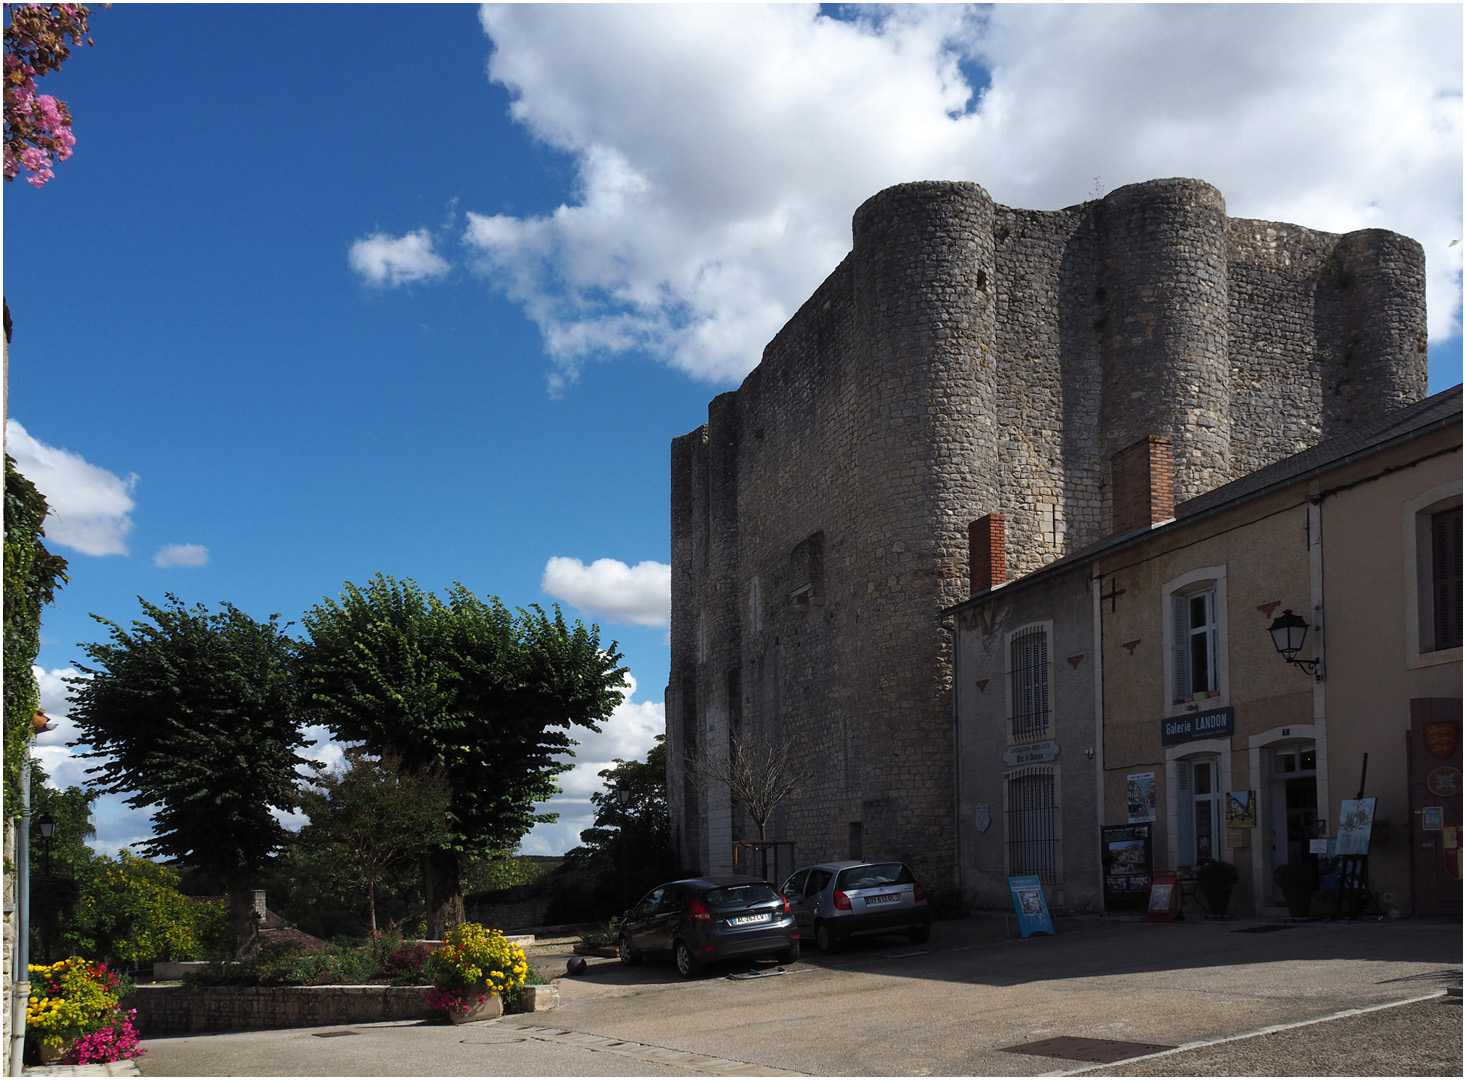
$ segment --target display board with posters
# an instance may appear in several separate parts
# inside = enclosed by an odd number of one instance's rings
[[[1026,938],[1034,933],[1056,934],[1048,908],[1040,879],[1035,875],[1008,877],[1010,890],[1022,937]]]
[[[1128,825],[1106,826],[1101,827],[1101,851],[1104,874],[1103,882],[1105,909],[1113,912],[1142,910],[1150,889],[1153,864],[1152,857],[1151,827],[1150,823],[1134,823]]]

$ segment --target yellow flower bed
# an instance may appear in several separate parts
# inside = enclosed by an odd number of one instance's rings
[[[464,923],[450,932],[444,943],[429,956],[428,963],[438,990],[459,991],[486,984],[489,994],[500,994],[523,985],[528,973],[528,964],[522,949],[506,939],[501,931],[473,923]]]
[[[119,1005],[119,977],[100,963],[89,963],[77,956],[49,965],[30,965],[32,991],[27,1003],[27,1029],[37,1031],[41,1044],[52,1047],[59,1046],[68,1039],[86,1035],[110,1023]]]

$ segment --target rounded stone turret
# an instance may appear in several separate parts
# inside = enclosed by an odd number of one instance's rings
[[[1171,436],[1176,447],[1175,495],[1178,501],[1196,496],[1230,479],[1230,370],[1228,344],[1227,216],[1223,196],[1207,183],[1187,179],[1167,179],[1125,186],[1107,195],[1096,208],[1101,267],[1097,292],[1101,314],[1101,454],[1106,462],[1120,449],[1151,435]]]
[[[1416,402],[1427,395],[1426,361],[1425,256],[1420,244],[1408,237],[1379,228],[1350,232],[1339,239],[1330,262],[1331,275],[1320,283],[1320,288],[1334,288],[1346,302],[1344,346],[1330,350],[1322,368],[1325,437],[1340,434],[1357,424]]]
[[[962,182],[920,182],[888,188],[865,202],[854,215],[853,288],[871,412],[865,470],[892,507],[907,507],[896,516],[908,517],[915,483],[920,484],[926,526],[947,513],[961,517],[962,535],[972,499],[995,499],[999,489],[991,465],[997,439],[997,366],[994,351],[994,202],[980,185]],[[911,466],[923,468],[925,475],[910,473]]]
[[[965,598],[968,584],[966,539],[968,522],[997,505],[1001,488],[996,462],[998,375],[995,351],[994,202],[979,184],[924,181],[885,189],[862,205],[854,216],[851,258],[857,377],[862,383],[854,426],[860,438],[854,462],[864,503],[855,573],[861,577],[861,624],[883,629],[856,642],[858,667],[881,674],[873,709],[884,751],[863,758],[859,782],[866,844],[873,850],[894,850],[935,807],[900,797],[904,776],[925,776],[940,791],[950,784],[951,756],[939,748],[948,673],[924,660],[949,648],[937,617],[942,608]],[[924,859],[934,865],[944,865],[954,850],[950,829],[940,831]]]

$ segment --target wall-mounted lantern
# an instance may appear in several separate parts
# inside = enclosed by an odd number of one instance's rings
[[[1276,649],[1286,662],[1300,667],[1321,682],[1321,676],[1318,672],[1319,658],[1305,660],[1298,659],[1297,655],[1302,649],[1310,627],[1307,620],[1297,615],[1290,609],[1284,609],[1283,613],[1273,621],[1269,629]]]
[[[56,821],[50,813],[43,813],[36,821],[37,828],[44,845],[45,867],[46,876],[49,878],[51,874],[50,859],[51,843],[56,827]]]

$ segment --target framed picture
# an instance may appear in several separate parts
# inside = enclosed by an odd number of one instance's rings
[[[1126,788],[1128,821],[1132,823],[1156,821],[1156,802],[1155,775],[1154,771],[1128,775],[1126,779]]]
[[[1420,812],[1422,829],[1428,831],[1439,831],[1444,829],[1443,807],[1437,806],[1433,807],[1423,807]]]
[[[1234,791],[1226,793],[1226,827],[1230,829],[1256,828],[1256,803],[1255,792],[1249,791]]]

